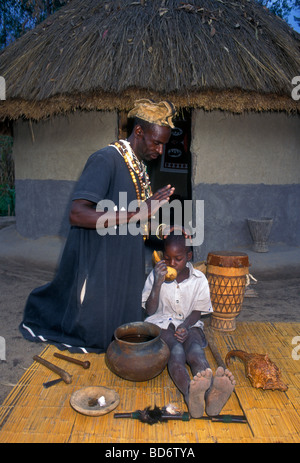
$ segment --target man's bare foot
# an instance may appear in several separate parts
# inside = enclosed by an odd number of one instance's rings
[[[203,416],[204,412],[204,399],[205,393],[211,385],[212,377],[212,370],[208,368],[196,374],[192,380],[191,379],[189,390],[188,407],[190,415],[194,418],[199,418]]]
[[[222,367],[218,367],[214,376],[212,385],[211,389],[208,394],[206,400],[206,412],[208,416],[214,416],[219,414],[229,398],[233,391],[235,386],[236,382],[232,373],[228,370]]]

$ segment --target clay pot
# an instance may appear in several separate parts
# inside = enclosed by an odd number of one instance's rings
[[[114,335],[115,339],[109,344],[106,354],[106,362],[111,371],[117,375],[127,380],[134,381],[146,381],[160,374],[167,364],[170,353],[169,348],[160,336],[161,331],[159,327],[151,323],[143,322],[136,322],[122,325],[116,329]]]

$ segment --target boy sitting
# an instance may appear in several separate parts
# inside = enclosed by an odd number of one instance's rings
[[[144,307],[148,316],[145,321],[155,324],[161,328],[161,337],[166,343],[170,350],[170,357],[168,363],[168,371],[175,385],[183,395],[191,417],[200,418],[205,413],[210,416],[218,415],[231,395],[236,383],[231,372],[223,367],[218,367],[214,376],[205,355],[204,349],[207,343],[203,330],[203,323],[200,319],[202,313],[207,314],[213,311],[211,303],[208,281],[203,273],[193,267],[190,261],[192,257],[192,252],[190,247],[186,245],[186,239],[184,235],[169,234],[164,242],[164,259],[157,263],[147,279],[144,287],[142,299]],[[166,282],[167,265],[176,269],[177,273],[177,279],[171,282]],[[186,367],[186,363],[190,366],[193,377],[192,381]]]

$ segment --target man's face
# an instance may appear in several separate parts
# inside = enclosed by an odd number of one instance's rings
[[[169,127],[159,126],[154,124],[148,128],[150,129],[144,130],[140,128],[139,137],[137,147],[136,154],[140,160],[147,161],[155,160],[159,156],[163,153],[164,146],[169,140],[171,134],[171,130]]]

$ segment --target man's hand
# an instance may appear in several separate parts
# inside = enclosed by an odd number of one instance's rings
[[[70,213],[70,221],[71,225],[87,228],[95,229],[96,228],[104,228],[109,226],[109,224],[118,225],[129,223],[129,222],[134,223],[138,221],[147,222],[158,209],[169,201],[170,197],[174,192],[175,188],[168,185],[160,189],[144,202],[141,203],[139,212],[134,210],[130,211],[121,211],[99,212],[95,207],[95,203],[85,200],[73,200]]]
[[[168,203],[175,190],[170,184],[163,187],[156,192],[149,198],[145,202],[141,204],[140,211],[138,214],[138,220],[144,221],[148,221],[164,204]]]
[[[173,187],[170,184],[163,187],[153,194],[146,202],[147,203],[151,201],[158,201],[161,203],[160,206],[166,203],[170,200],[170,196],[174,194],[175,188]]]
[[[183,234],[186,239],[191,239],[191,235],[187,233],[187,232],[183,227],[177,226],[165,226],[163,230],[163,239],[166,239],[168,235],[177,230],[178,231],[179,231]]]

